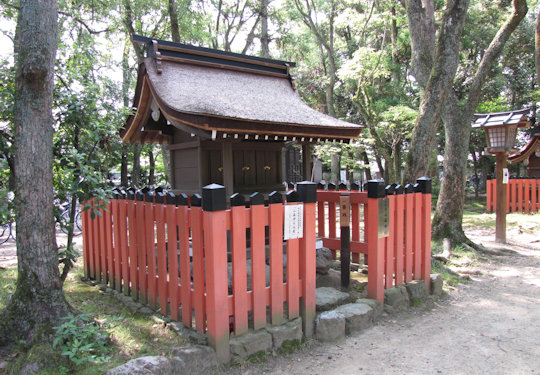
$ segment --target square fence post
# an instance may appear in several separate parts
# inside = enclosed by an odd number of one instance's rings
[[[385,238],[379,238],[378,228],[379,216],[379,199],[386,197],[384,181],[378,180],[370,180],[367,185],[368,195],[368,219],[370,222],[367,233],[368,251],[369,262],[368,269],[368,297],[384,302],[384,249]]]
[[[212,184],[204,187],[202,192],[203,226],[205,233],[204,237],[207,298],[207,312],[208,338],[209,344],[213,347],[220,362],[225,363],[229,361],[230,355],[229,332],[228,287],[227,255],[226,200],[226,194],[225,187],[217,184]]]
[[[313,337],[314,331],[314,323],[316,311],[315,291],[316,287],[316,250],[315,217],[317,197],[317,186],[314,182],[304,181],[297,184],[297,189],[300,201],[304,203],[304,221],[303,236],[300,240],[300,277],[302,281],[302,297],[300,303],[300,312],[302,320],[304,335],[308,338]]]

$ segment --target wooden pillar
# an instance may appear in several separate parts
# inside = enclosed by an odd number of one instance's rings
[[[302,144],[302,171],[303,179],[306,181],[311,181],[312,173],[311,162],[312,156],[311,149],[311,145],[308,143],[304,144]]]
[[[503,169],[507,167],[507,157],[506,152],[498,152],[496,155],[496,222],[496,243],[506,243],[506,221],[507,199],[507,184],[503,184]]]
[[[231,196],[234,192],[234,176],[233,178],[234,170],[233,158],[232,143],[230,142],[222,142],[222,155],[223,177],[223,182],[226,192],[226,196]]]

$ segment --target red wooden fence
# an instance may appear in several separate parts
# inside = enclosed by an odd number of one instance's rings
[[[341,248],[341,240],[338,235],[336,216],[340,217],[339,206],[339,198],[343,193],[350,196],[351,210],[350,220],[351,236],[350,249],[353,262],[360,263],[362,253],[365,261],[368,265],[368,297],[384,301],[384,290],[415,279],[423,280],[429,288],[431,265],[431,182],[428,178],[420,178],[415,185],[384,187],[384,182],[369,181],[367,191],[318,191],[317,216],[317,237],[322,238],[324,246],[332,250],[334,254]],[[382,235],[379,229],[379,203],[381,199],[388,199],[388,235]]]
[[[108,204],[105,210],[100,210],[93,221],[89,209],[83,212],[83,248],[86,275],[153,307],[174,320],[181,319],[184,325],[207,333],[210,345],[215,349],[220,360],[229,361],[229,329],[231,321],[236,335],[244,334],[250,327],[257,329],[302,316],[305,337],[312,337],[315,314],[315,224],[316,186],[312,182],[298,183],[298,191],[288,192],[285,205],[281,193],[274,192],[269,197],[269,204],[265,206],[263,195],[256,193],[251,196],[248,209],[241,195],[231,196],[231,208],[226,210],[225,189],[217,184],[203,188],[203,197],[159,193],[155,196],[151,193],[129,191],[127,196],[116,195]],[[283,270],[284,264],[283,218],[285,206],[303,204],[303,237],[286,240],[286,279]],[[266,261],[265,226],[269,227],[269,257],[270,277],[266,277]],[[248,253],[251,261],[251,285],[248,285]],[[227,253],[231,254],[232,276],[228,270]],[[232,289],[228,288],[229,276],[232,280]],[[267,321],[267,307],[270,312],[270,322]],[[247,228],[250,234],[246,240]]]
[[[535,213],[540,211],[540,179],[510,179],[507,188],[507,212]],[[486,203],[487,211],[492,212],[495,210],[496,204],[496,179],[491,179],[487,181],[486,195],[487,197]]]

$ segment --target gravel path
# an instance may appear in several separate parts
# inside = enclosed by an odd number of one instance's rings
[[[492,257],[487,261],[478,263],[473,271],[478,274],[470,282],[450,291],[446,299],[394,316],[384,315],[378,325],[358,335],[334,344],[311,343],[291,355],[269,358],[265,363],[231,368],[227,374],[442,374],[540,374],[540,230],[532,234],[521,234],[516,231],[507,234],[509,244],[503,247],[519,252],[513,255]],[[476,230],[467,234],[474,240],[492,249],[501,249],[492,240],[493,232]]]

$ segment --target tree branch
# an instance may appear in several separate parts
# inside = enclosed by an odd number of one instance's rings
[[[506,42],[512,33],[517,27],[527,13],[528,9],[526,0],[513,0],[513,7],[514,9],[510,17],[499,30],[491,42],[488,48],[485,52],[481,60],[477,70],[470,84],[470,88],[467,101],[465,107],[465,113],[472,116],[481,98],[481,92],[483,84],[494,62],[499,56]]]

